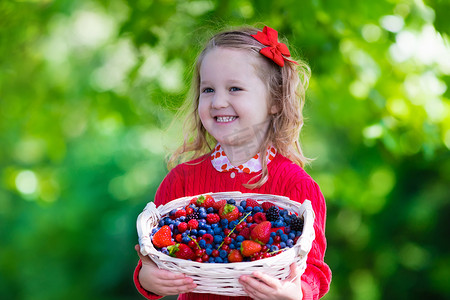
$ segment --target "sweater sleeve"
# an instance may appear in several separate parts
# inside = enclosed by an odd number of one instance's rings
[[[328,292],[331,280],[331,271],[327,264],[325,264],[324,259],[326,247],[325,229],[326,211],[325,201],[318,185],[311,179],[303,180],[292,189],[291,199],[296,201],[303,202],[305,199],[310,200],[315,214],[314,228],[315,232],[315,239],[312,244],[312,247],[307,258],[307,266],[305,271],[301,278],[303,282],[302,287],[304,295],[304,299],[312,299],[316,300],[320,298]]]
[[[181,176],[182,172],[181,168],[175,168],[169,172],[169,173],[164,179],[159,187],[156,192],[154,202],[157,207],[177,198],[182,197],[183,191],[183,181]],[[135,286],[141,295],[148,299],[159,299],[163,297],[150,292],[144,289],[139,281],[139,273],[142,267],[142,263],[140,259],[137,266],[135,269],[133,278]]]

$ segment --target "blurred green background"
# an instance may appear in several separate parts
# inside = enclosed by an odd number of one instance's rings
[[[450,183],[450,93],[449,0],[414,0],[354,1],[345,0],[223,1],[141,0],[53,1],[49,0],[9,1],[0,1],[0,299],[141,299],[131,280],[137,257],[133,247],[137,242],[135,220],[153,194],[166,173],[165,156],[181,142],[180,122],[168,128],[187,91],[194,58],[209,35],[224,26],[266,24],[278,30],[288,39],[290,50],[310,63],[313,75],[308,93],[302,142],[307,156],[316,159],[307,170],[320,184],[328,204],[326,261],[334,272],[331,289],[324,299],[380,300],[385,299],[450,299],[449,215]]]

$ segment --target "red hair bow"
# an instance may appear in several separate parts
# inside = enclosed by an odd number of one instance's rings
[[[278,32],[275,30],[265,25],[262,32],[260,31],[255,35],[250,35],[264,45],[269,47],[262,48],[260,51],[261,54],[267,57],[272,60],[278,65],[282,67],[284,66],[286,60],[298,64],[295,61],[287,59],[286,57],[290,57],[290,53],[286,45],[283,43],[278,42]]]

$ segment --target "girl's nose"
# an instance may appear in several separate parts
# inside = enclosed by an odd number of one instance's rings
[[[211,104],[212,108],[217,109],[224,108],[228,106],[228,100],[226,95],[222,93],[216,92],[213,97],[212,99],[212,103]]]

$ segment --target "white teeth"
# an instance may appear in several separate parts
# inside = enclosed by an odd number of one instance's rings
[[[217,122],[221,123],[230,122],[236,119],[238,117],[234,116],[230,116],[226,117],[216,117]]]

